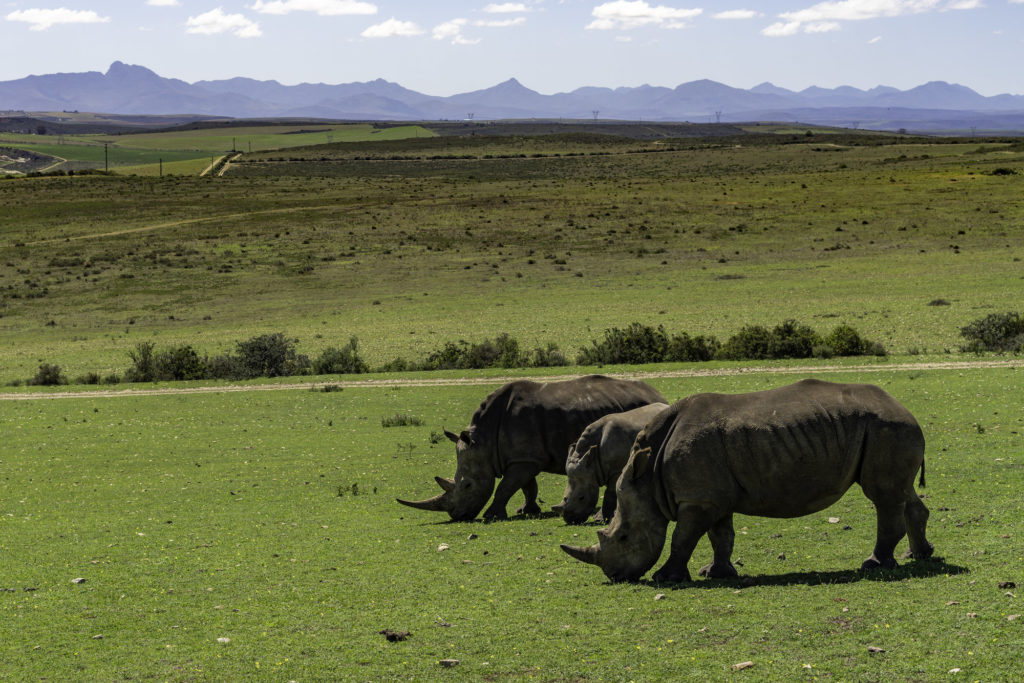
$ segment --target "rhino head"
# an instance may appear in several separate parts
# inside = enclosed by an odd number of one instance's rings
[[[563,518],[567,524],[583,524],[596,509],[601,485],[598,464],[599,455],[597,446],[593,445],[581,455],[577,450],[579,443],[570,447],[566,465],[567,483],[562,502],[552,508],[561,513]]]
[[[650,464],[650,447],[633,452],[616,485],[618,504],[614,515],[608,526],[598,531],[598,543],[590,547],[560,546],[566,553],[581,561],[596,565],[613,581],[637,581],[657,562],[664,545],[668,522],[655,500],[654,482]]]
[[[435,476],[435,480],[444,491],[435,497],[419,501],[396,500],[400,503],[417,509],[448,512],[453,521],[468,521],[474,519],[484,507],[490,498],[494,488],[496,477],[492,463],[490,447],[477,441],[470,430],[464,431],[458,436],[444,429],[445,435],[456,444],[457,469],[453,480]]]

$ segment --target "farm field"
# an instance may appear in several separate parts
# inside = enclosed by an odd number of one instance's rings
[[[59,164],[48,170],[77,170],[109,167],[119,173],[155,176],[160,174],[160,159],[165,174],[196,175],[216,157],[234,149],[250,152],[281,149],[331,142],[353,142],[369,140],[390,140],[433,135],[420,126],[401,126],[378,128],[370,124],[315,124],[307,122],[300,124],[260,125],[204,128],[143,133],[45,136],[8,133],[0,133],[0,146],[13,147],[51,156]]]
[[[748,324],[774,325],[791,317],[824,333],[846,322],[899,358],[957,356],[962,326],[989,313],[1017,310],[1024,264],[1022,189],[1024,148],[1014,141],[915,139],[812,133],[639,141],[594,135],[431,138],[322,145],[243,155],[221,178],[92,176],[26,178],[0,181],[0,383],[24,381],[44,362],[58,364],[69,375],[122,373],[136,344],[191,345],[204,354],[217,354],[256,334],[284,332],[309,356],[357,337],[361,353],[374,368],[398,358],[418,359],[449,342],[477,342],[507,332],[528,349],[556,343],[570,359],[605,330],[635,322],[724,339]]]
[[[1019,594],[1024,553],[1020,535],[1023,416],[1019,367],[893,370],[876,363],[783,375],[776,366],[756,365],[739,374],[649,379],[670,401],[703,390],[734,392],[766,389],[809,375],[836,381],[866,381],[885,387],[917,416],[927,436],[927,486],[920,489],[931,512],[929,535],[940,558],[870,575],[856,571],[874,543],[874,512],[857,487],[825,512],[792,520],[736,516],[738,579],[674,585],[608,583],[601,572],[560,552],[558,543],[589,544],[598,526],[569,527],[552,514],[493,523],[448,523],[445,515],[402,508],[393,498],[432,495],[435,476],[454,473],[452,444],[435,442],[442,427],[461,430],[484,395],[504,380],[476,372],[465,376],[483,384],[423,387],[349,384],[337,391],[300,389],[159,396],[131,394],[0,401],[6,441],[0,460],[0,677],[13,680],[71,677],[81,680],[413,680],[578,681],[617,680],[1012,680],[1020,677],[1024,619]],[[548,505],[560,499],[565,478],[542,474],[540,496]],[[383,419],[401,414],[423,421],[421,426],[383,427]],[[384,629],[412,633],[405,641],[387,642]],[[705,539],[695,552],[695,566],[711,552]],[[460,660],[450,671],[439,666],[443,658]]]

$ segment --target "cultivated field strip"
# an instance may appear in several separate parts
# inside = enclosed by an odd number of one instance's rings
[[[217,386],[140,388],[79,391],[0,393],[0,400],[13,401],[76,398],[109,398],[166,395],[175,395],[302,390],[315,390],[327,386],[346,388],[404,388],[497,385],[507,381],[520,380],[543,382],[563,381],[577,377],[582,373],[572,374],[537,376],[418,378],[380,378],[308,381],[268,384],[237,384]],[[810,375],[820,373],[850,373],[861,374],[900,371],[933,370],[947,371],[1002,368],[1009,369],[1024,367],[1024,359],[960,361],[909,363],[883,363],[875,365],[824,365],[789,367],[749,367],[601,373],[611,377],[626,379],[662,379],[752,375]]]

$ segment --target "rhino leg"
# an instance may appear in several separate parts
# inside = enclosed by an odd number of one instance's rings
[[[733,550],[735,535],[731,513],[716,522],[708,532],[713,551],[713,561],[699,570],[699,575],[709,578],[721,579],[734,577],[739,574],[731,562],[731,555]]]
[[[521,489],[527,489],[532,481],[533,498],[532,503],[536,506],[537,485],[535,478],[539,470],[533,466],[523,463],[516,463],[509,466],[505,472],[496,490],[492,503],[483,515],[485,520],[498,519],[507,519],[507,504],[514,494]],[[527,492],[527,508],[531,501]],[[538,507],[537,512],[541,512]]]
[[[677,582],[690,581],[691,577],[687,567],[690,558],[700,538],[709,531],[714,517],[705,510],[699,508],[689,507],[680,509],[671,542],[670,555],[666,562],[653,576],[653,580],[657,582]]]
[[[617,506],[617,499],[615,491],[615,486],[614,482],[606,488],[600,511],[595,517],[595,521],[601,521],[610,522]]]
[[[533,515],[540,514],[541,509],[537,503],[537,497],[539,488],[535,477],[532,477],[522,488],[525,498],[525,503],[515,511],[517,514],[526,515]]]
[[[930,513],[916,492],[912,489],[908,492],[905,504],[904,517],[906,523],[910,549],[903,555],[904,558],[925,559],[931,557],[934,551],[934,547],[926,538],[926,525]]]
[[[876,542],[872,555],[863,563],[861,568],[867,570],[880,568],[892,569],[898,566],[893,553],[897,545],[906,533],[906,524],[904,516],[905,503],[901,501],[897,504],[881,504],[875,500],[877,519],[877,529]]]

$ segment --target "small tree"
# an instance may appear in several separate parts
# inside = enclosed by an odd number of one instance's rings
[[[67,379],[59,365],[44,363],[40,365],[35,376],[28,381],[28,385],[47,386],[63,385],[68,383]]]

